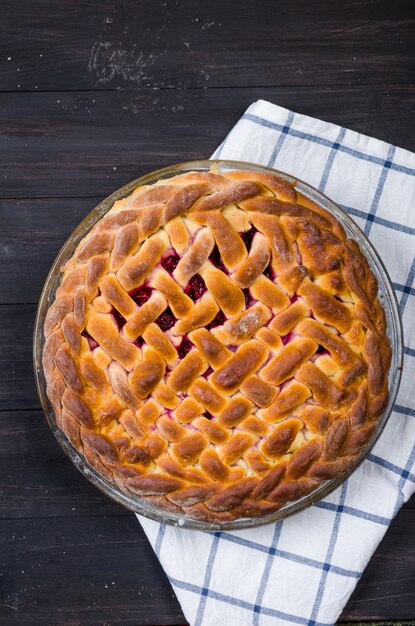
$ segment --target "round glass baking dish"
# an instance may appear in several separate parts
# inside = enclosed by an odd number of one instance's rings
[[[403,359],[403,331],[396,297],[389,277],[380,257],[355,222],[339,207],[316,189],[286,173],[251,163],[220,160],[200,160],[177,164],[152,172],[125,185],[104,200],[86,216],[73,232],[60,251],[51,268],[42,291],[35,321],[33,347],[34,369],[38,392],[47,421],[53,433],[63,449],[83,475],[108,496],[134,512],[159,522],[181,527],[210,531],[219,530],[236,530],[263,525],[283,519],[321,500],[341,485],[366,457],[382,432],[389,417],[399,388]],[[73,254],[79,242],[113,205],[118,200],[131,194],[137,186],[152,184],[160,180],[191,171],[208,171],[213,165],[221,172],[236,170],[253,170],[277,174],[289,182],[296,182],[296,189],[334,214],[345,229],[349,237],[356,240],[366,257],[379,285],[379,298],[385,310],[387,322],[387,332],[392,350],[392,358],[389,376],[389,402],[369,443],[362,451],[353,467],[346,474],[324,482],[312,493],[296,501],[288,503],[276,512],[260,517],[238,519],[230,522],[212,523],[203,522],[175,514],[153,506],[137,496],[123,491],[115,484],[107,480],[91,467],[57,426],[55,416],[46,393],[46,383],[42,365],[42,356],[44,345],[43,328],[46,312],[54,300],[56,289],[60,284],[60,269]]]

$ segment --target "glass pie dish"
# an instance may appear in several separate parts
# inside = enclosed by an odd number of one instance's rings
[[[151,173],[127,184],[104,200],[86,216],[65,243],[52,266],[43,288],[35,321],[33,350],[35,376],[39,395],[48,424],[62,447],[76,466],[92,483],[106,494],[130,510],[159,522],[182,527],[211,531],[252,527],[280,520],[309,506],[325,497],[343,483],[366,457],[380,435],[390,415],[400,382],[403,356],[402,327],[397,302],[390,279],[379,256],[360,229],[349,216],[329,199],[311,186],[285,173],[250,163],[216,160],[203,160],[174,165]],[[255,517],[243,517],[231,521],[211,522],[201,521],[157,507],[139,496],[124,491],[97,472],[71,443],[62,430],[58,427],[55,415],[46,393],[46,380],[42,365],[42,358],[45,342],[43,330],[46,313],[53,301],[61,279],[61,269],[72,256],[78,244],[92,228],[111,208],[116,201],[128,196],[139,186],[152,184],[188,172],[208,172],[214,166],[217,173],[247,170],[275,174],[289,183],[297,183],[295,189],[333,214],[344,228],[348,237],[358,243],[378,283],[379,290],[378,297],[385,311],[388,337],[392,352],[391,366],[389,372],[389,396],[388,403],[367,445],[360,451],[352,467],[341,475],[322,482],[314,491],[299,499],[285,504],[275,512]]]

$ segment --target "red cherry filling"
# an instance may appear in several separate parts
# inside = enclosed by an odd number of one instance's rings
[[[141,286],[129,292],[129,296],[139,305],[137,306],[141,306],[148,301],[151,296],[152,290],[151,288],[145,286]]]
[[[248,287],[247,289],[243,289],[244,296],[245,300],[245,303],[247,308],[253,305],[256,301],[251,295]]]
[[[113,308],[113,309],[111,312],[111,313],[115,320],[119,329],[121,329],[126,323],[126,319],[121,315],[117,309]]]
[[[203,377],[207,379],[210,375],[211,374],[213,373],[213,370],[211,366],[210,365],[204,373],[203,372]]]
[[[180,359],[183,359],[190,351],[193,347],[193,345],[187,337],[183,337],[182,341],[178,348],[177,349],[178,354]]]
[[[169,307],[154,321],[159,327],[162,331],[166,331],[173,327],[176,321],[176,318]]]
[[[209,257],[209,259],[212,263],[214,265],[219,269],[225,273],[228,274],[228,272],[223,262],[218,248],[217,245],[215,245]]]
[[[317,350],[316,353],[316,354],[320,355],[329,354],[329,353],[324,347],[320,345]]]
[[[206,329],[210,330],[211,329],[217,326],[223,325],[225,323],[226,319],[224,313],[220,310],[212,321],[207,325],[206,324]]]
[[[92,351],[98,347],[99,347],[99,345],[97,341],[85,330],[80,334],[87,339],[89,346],[90,350]]]
[[[239,233],[241,237],[244,242],[248,252],[250,251],[252,243],[253,238],[256,232],[258,232],[256,228],[252,226],[250,229],[242,233]]]
[[[293,334],[294,333],[290,332],[289,333],[283,336],[281,336],[281,338],[283,345],[286,345],[291,340],[293,336]]]
[[[196,301],[206,292],[207,288],[203,279],[200,275],[196,274],[190,280],[184,291],[193,301]]]
[[[206,412],[202,415],[209,420],[212,420],[213,419],[213,415],[211,413],[207,412]]]
[[[143,337],[139,336],[134,342],[135,345],[137,345],[137,347],[141,348],[145,342],[144,341]]]
[[[268,265],[263,272],[264,275],[271,280],[275,279],[274,278],[274,273],[271,267],[271,265]]]
[[[171,274],[175,270],[180,259],[179,256],[174,254],[175,255],[170,255],[164,258],[161,262],[161,264],[165,270],[169,272]]]

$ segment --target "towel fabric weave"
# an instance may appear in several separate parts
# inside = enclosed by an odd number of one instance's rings
[[[259,101],[251,105],[212,157],[253,162],[285,171],[309,183],[324,192],[351,215],[377,249],[391,277],[398,299],[403,320],[405,339],[405,360],[401,385],[394,411],[379,441],[360,468],[339,488],[323,501],[283,521],[266,526],[242,531],[209,533],[170,527],[139,517],[140,522],[167,574],[188,621],[193,626],[274,626],[278,625],[331,626],[335,623],[369,560],[396,513],[415,490],[415,409],[413,386],[415,361],[415,154],[344,128],[302,115],[264,101]]]

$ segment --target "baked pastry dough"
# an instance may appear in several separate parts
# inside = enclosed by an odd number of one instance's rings
[[[387,403],[391,351],[386,335],[385,315],[377,297],[377,282],[357,243],[349,239],[337,219],[278,176],[254,171],[235,171],[222,174],[212,172],[190,172],[135,189],[130,196],[117,202],[80,242],[72,258],[65,264],[56,297],[46,316],[43,361],[48,393],[58,425],[91,466],[121,489],[168,510],[195,519],[215,522],[268,514],[316,489],[321,482],[346,473],[370,438]]]

